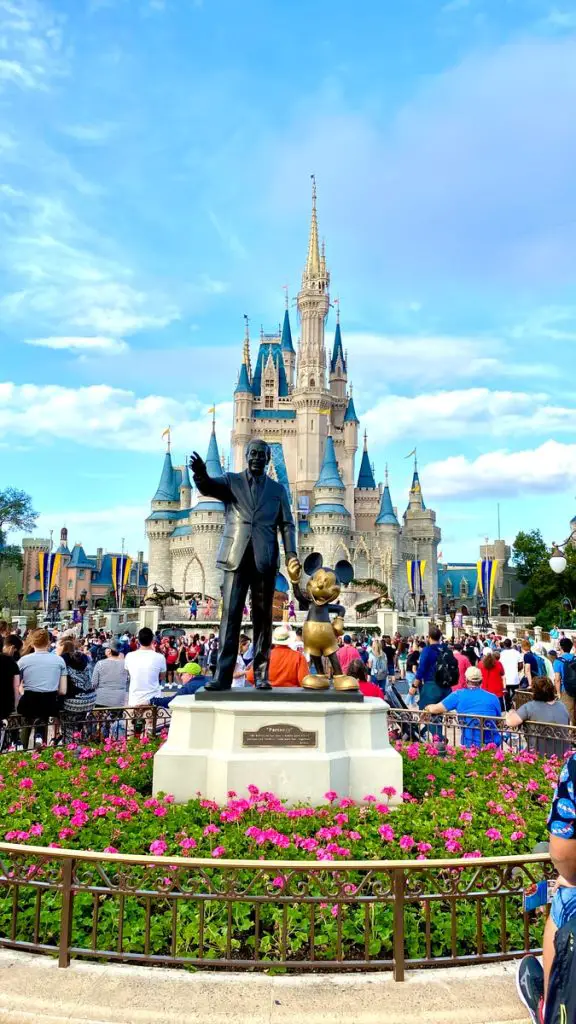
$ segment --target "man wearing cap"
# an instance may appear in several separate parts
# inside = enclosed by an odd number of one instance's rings
[[[273,688],[300,686],[303,679],[310,671],[308,663],[303,654],[292,647],[293,639],[292,633],[288,626],[283,624],[275,628],[273,634],[273,645],[270,657],[268,672],[268,679]],[[254,671],[252,665],[246,672],[246,679],[249,684],[254,684]]]
[[[208,679],[202,674],[202,670],[200,666],[197,662],[189,662],[183,666],[177,669],[176,672],[182,685],[179,688],[177,692],[169,696],[152,698],[150,703],[157,707],[168,707],[175,697],[195,694],[200,689],[205,686]]]
[[[466,685],[464,689],[453,691],[439,703],[427,705],[425,711],[434,714],[441,714],[454,711],[459,715],[472,715],[495,719],[499,719],[501,715],[500,701],[495,695],[482,689],[482,673],[478,667],[469,667],[465,672]],[[462,734],[461,742],[463,746],[468,747],[484,745],[491,743],[500,743],[500,735],[496,729],[493,722],[484,722],[484,729],[481,734],[478,718],[466,718]]]

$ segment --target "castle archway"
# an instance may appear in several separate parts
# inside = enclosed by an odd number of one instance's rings
[[[182,587],[182,596],[184,600],[192,593],[199,593],[205,596],[206,592],[206,580],[204,566],[195,551],[191,556],[184,569]]]

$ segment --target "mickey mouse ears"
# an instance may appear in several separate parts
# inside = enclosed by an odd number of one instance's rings
[[[338,582],[343,585],[347,585],[352,581],[354,574],[352,565],[346,560],[339,560],[336,564],[334,571]],[[321,554],[317,552],[313,552],[305,559],[303,568],[305,573],[309,576],[311,576],[322,567],[323,561]]]

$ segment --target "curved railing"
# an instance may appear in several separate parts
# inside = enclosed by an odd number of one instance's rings
[[[0,945],[11,949],[55,955],[61,967],[68,967],[71,958],[179,967],[301,971],[392,970],[397,981],[403,980],[407,969],[475,964],[512,959],[530,951],[540,952],[543,919],[523,913],[523,889],[553,872],[547,855],[423,861],[356,861],[343,862],[202,860],[174,857],[131,856],[4,844],[0,844]]]

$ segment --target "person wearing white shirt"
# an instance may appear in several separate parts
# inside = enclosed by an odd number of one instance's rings
[[[124,660],[124,665],[129,677],[128,706],[132,707],[149,703],[154,699],[162,696],[162,684],[166,677],[167,666],[165,657],[152,648],[154,637],[152,630],[144,626],[138,633],[139,649],[128,653]]]
[[[503,641],[502,649],[500,653],[500,661],[504,669],[505,677],[505,683],[508,693],[509,699],[512,699],[519,685],[519,665],[522,661],[522,657],[516,649],[512,647],[512,641],[508,638]]]

